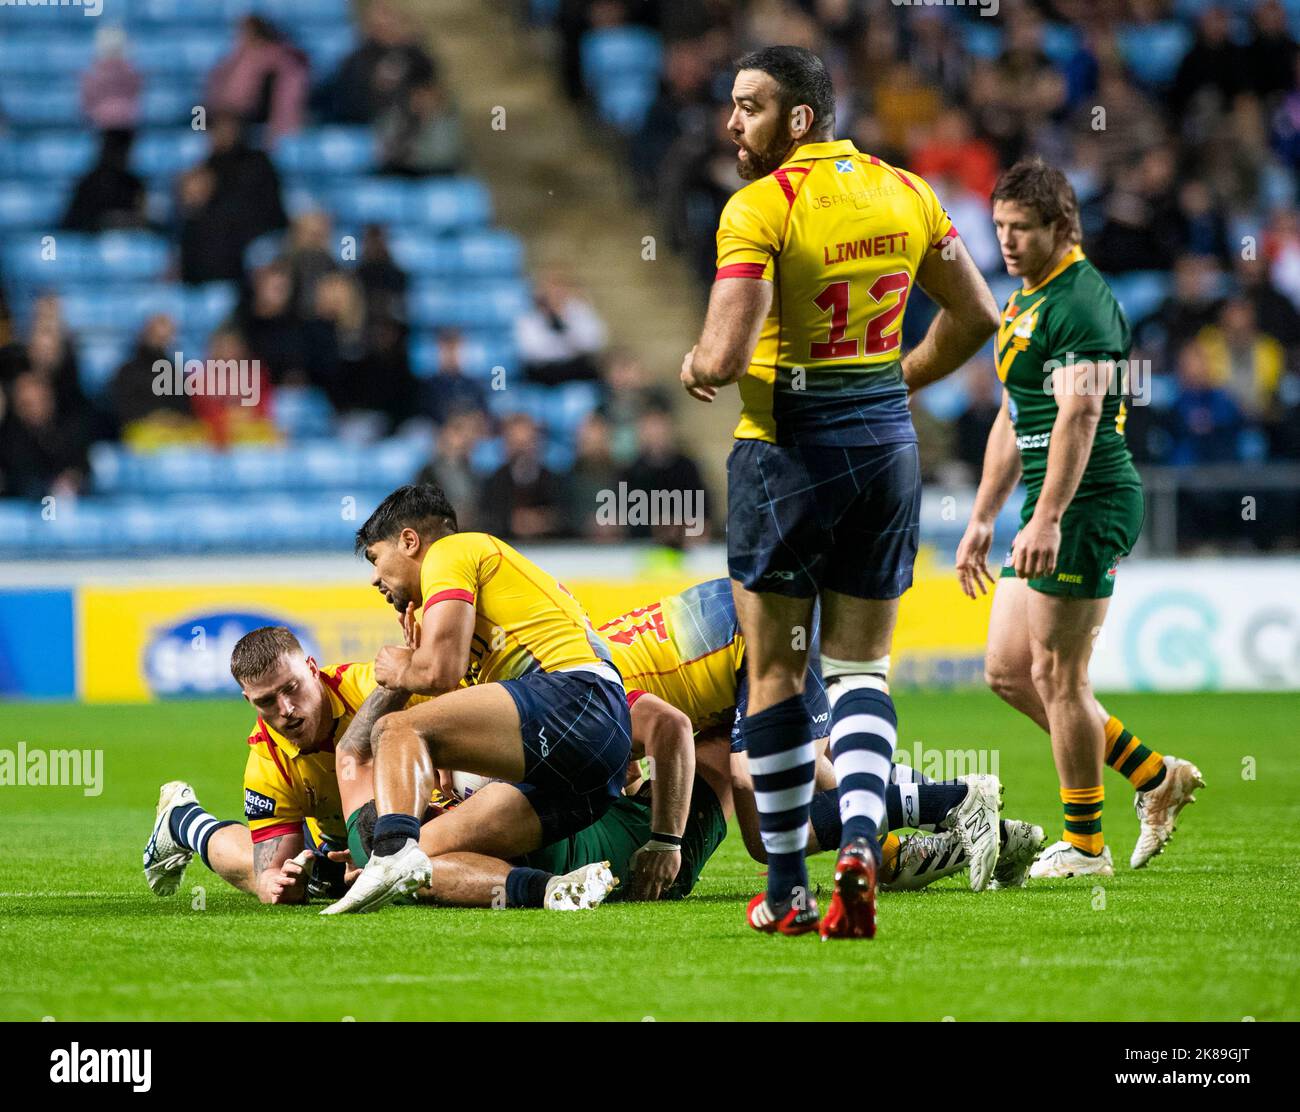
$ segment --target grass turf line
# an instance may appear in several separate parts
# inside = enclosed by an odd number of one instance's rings
[[[1124,695],[1107,702],[1152,747],[1196,760],[1209,781],[1167,852],[1141,873],[1126,867],[1137,831],[1128,784],[1108,770],[1105,826],[1118,871],[1113,881],[1034,882],[1026,890],[973,894],[955,877],[924,892],[882,895],[878,941],[854,945],[756,935],[743,925],[744,902],[763,882],[733,829],[687,902],[649,906],[613,905],[589,914],[398,908],[353,918],[320,919],[313,908],[266,908],[228,888],[196,861],[177,895],[164,901],[149,894],[139,864],[160,782],[188,778],[213,814],[238,818],[249,711],[236,700],[171,702],[147,706],[11,705],[0,707],[0,747],[103,748],[104,793],[89,799],[77,788],[0,787],[0,1019],[487,1019],[528,1018],[615,1020],[736,1019],[1265,1019],[1300,1018],[1299,886],[1294,835],[1300,816],[1300,770],[1294,757],[1294,695]],[[901,747],[996,750],[1006,791],[1006,816],[1036,821],[1059,838],[1060,810],[1046,737],[986,692],[900,694]],[[833,861],[826,854],[810,861],[814,881],[827,886]]]

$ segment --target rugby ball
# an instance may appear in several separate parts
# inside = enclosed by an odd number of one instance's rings
[[[457,798],[463,801],[467,799],[475,792],[480,790],[488,784],[493,782],[493,778],[478,774],[459,771],[453,771],[452,776],[454,792]]]

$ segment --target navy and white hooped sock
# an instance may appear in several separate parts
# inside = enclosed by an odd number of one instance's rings
[[[797,695],[742,719],[742,732],[749,758],[762,839],[768,862],[767,902],[775,909],[808,892],[808,877],[804,858],[810,805],[814,792],[815,770],[815,750],[812,739],[812,727],[802,695]]]
[[[887,820],[890,830],[910,828],[926,831],[937,830],[951,811],[965,799],[968,789],[961,781],[927,782],[888,784],[885,795]]]
[[[416,817],[402,813],[392,813],[379,816],[374,827],[372,858],[391,855],[401,850],[411,838],[418,841],[420,835],[420,823]]]
[[[513,868],[507,873],[505,887],[506,907],[539,908],[544,907],[546,887],[553,875],[542,870],[523,866]]]
[[[205,866],[211,867],[206,853],[211,836],[222,828],[239,824],[234,820],[221,820],[207,812],[197,803],[188,803],[173,809],[169,819],[169,831],[173,840],[186,849],[198,853]]]
[[[842,824],[842,847],[859,837],[867,839],[878,857],[878,840],[886,815],[885,790],[891,776],[892,758],[897,738],[897,715],[890,695],[873,687],[848,687],[833,681],[827,686],[831,704],[830,748],[838,786]]]
[[[894,761],[891,768],[891,782],[899,784],[913,783],[918,784],[926,784],[934,782],[911,765],[904,762]]]

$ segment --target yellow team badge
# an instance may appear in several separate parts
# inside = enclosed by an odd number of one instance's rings
[[[999,380],[1005,382],[1011,365],[1017,355],[1027,349],[1039,320],[1039,308],[1045,299],[1045,295],[1023,310],[1019,310],[1015,305],[1009,304],[998,331],[997,346],[1000,354],[997,369]]]

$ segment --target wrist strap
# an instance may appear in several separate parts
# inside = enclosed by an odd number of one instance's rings
[[[672,848],[680,848],[682,844],[682,837],[675,835],[656,832],[652,831],[651,836],[651,841],[663,843]]]

